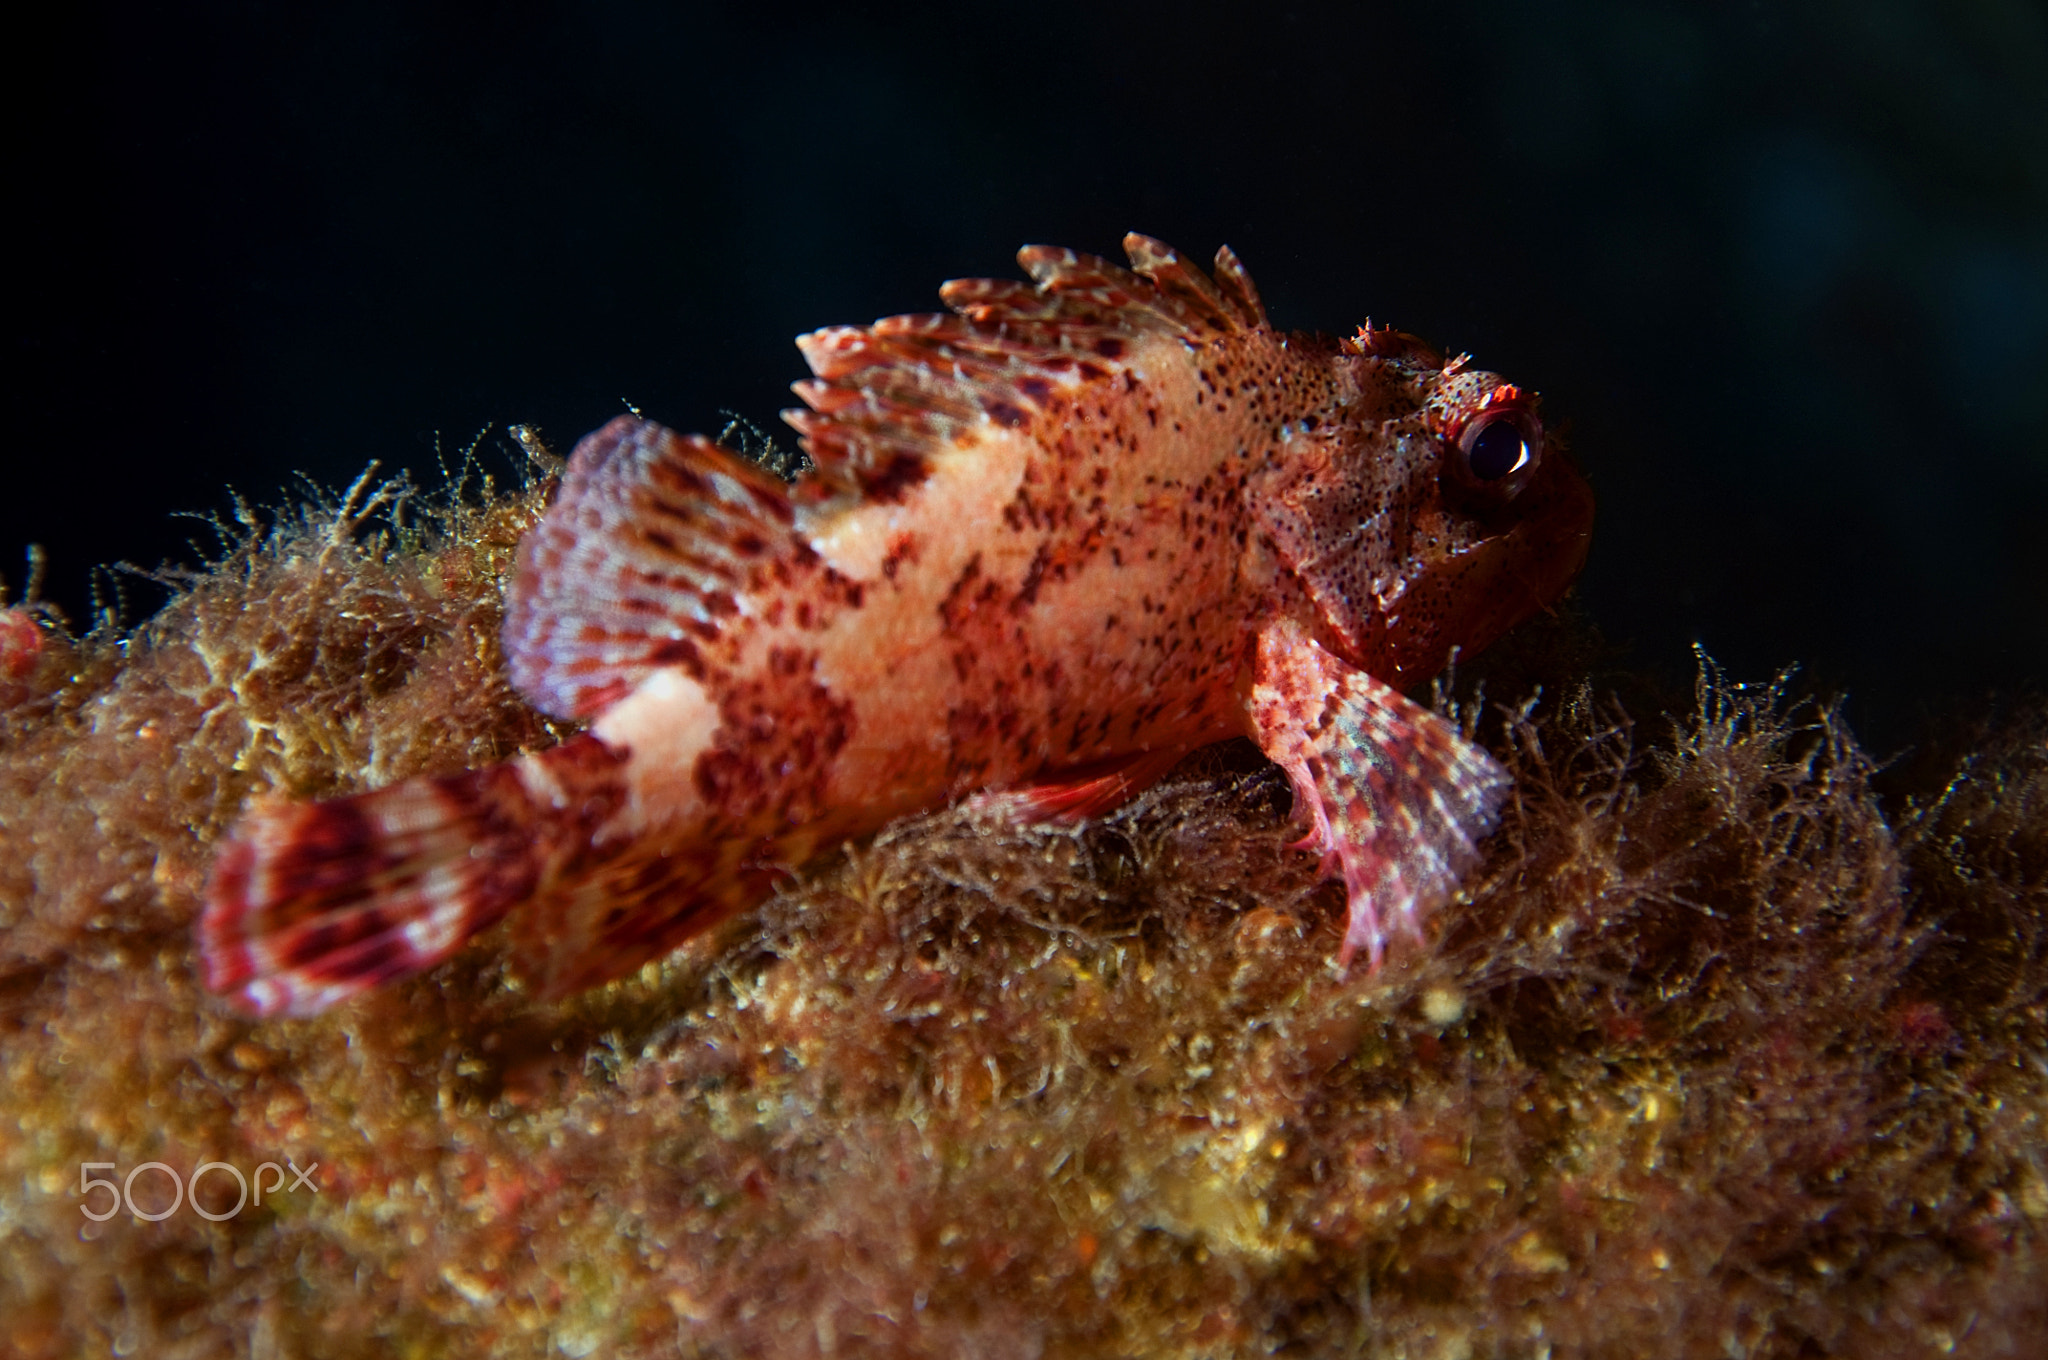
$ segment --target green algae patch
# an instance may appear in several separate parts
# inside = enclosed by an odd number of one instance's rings
[[[497,930],[436,972],[309,1020],[254,1023],[199,987],[190,934],[212,848],[252,793],[318,797],[498,760],[564,735],[507,689],[497,648],[500,597],[516,540],[546,500],[545,466],[533,485],[429,502],[371,483],[245,534],[133,634],[68,635],[38,614],[0,700],[0,1310],[20,1355],[1389,1355],[2013,1355],[2048,1330],[2048,719],[2015,721],[1915,799],[1878,800],[1871,765],[1833,710],[1703,672],[1690,703],[1602,699],[1585,628],[1553,621],[1483,662],[1496,695],[1544,687],[1564,701],[1460,711],[1518,782],[1465,896],[1377,974],[1334,969],[1344,903],[1289,841],[1285,779],[1239,745],[1202,752],[1122,811],[1076,828],[1018,827],[994,800],[911,820],[811,864],[761,911],[620,984],[542,1005],[504,975]],[[190,1185],[201,1163],[318,1170],[236,1213],[223,1171],[155,1222],[80,1187],[156,1161]],[[147,1214],[169,1194],[154,1170],[130,1187]]]

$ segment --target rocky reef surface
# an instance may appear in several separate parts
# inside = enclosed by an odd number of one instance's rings
[[[545,500],[544,479],[429,500],[373,483],[231,533],[232,547],[141,628],[70,634],[30,605],[0,611],[0,1317],[19,1356],[1037,1356],[1333,1354],[1415,1357],[2025,1355],[2048,1334],[2048,723],[2021,713],[1918,788],[1877,796],[1874,767],[1832,708],[1702,671],[1696,693],[1675,703],[1606,673],[1582,623],[1547,619],[1469,669],[1451,705],[1517,776],[1517,790],[1464,899],[1377,975],[1333,969],[1343,903],[1288,842],[1286,782],[1245,747],[1202,752],[1129,807],[1081,827],[1019,828],[995,804],[927,815],[813,864],[760,912],[624,983],[543,1005],[505,975],[496,931],[440,971],[312,1020],[254,1023],[199,987],[190,936],[212,847],[253,792],[319,796],[502,758],[562,735],[505,687],[496,644],[499,598],[515,540]],[[235,1171],[288,1162],[313,1178],[234,1211]],[[171,1201],[171,1172],[193,1193],[161,1219],[103,1211],[112,1178],[146,1214]]]

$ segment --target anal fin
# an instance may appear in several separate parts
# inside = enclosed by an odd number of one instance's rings
[[[1261,631],[1249,709],[1256,737],[1264,752],[1288,773],[1309,834],[1298,845],[1321,853],[1324,871],[1345,882],[1349,918],[1338,962],[1345,967],[1361,947],[1376,970],[1394,929],[1421,939],[1421,922],[1455,893],[1460,879],[1478,860],[1477,842],[1491,831],[1511,780],[1498,764],[1447,721],[1323,648],[1299,626],[1283,620]]]
[[[1025,823],[1078,822],[1116,809],[1158,781],[1187,753],[1180,748],[1134,752],[1062,771],[1055,777],[1009,789],[978,795],[969,801],[972,806],[1001,807]]]

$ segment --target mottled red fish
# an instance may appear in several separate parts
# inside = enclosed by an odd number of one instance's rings
[[[1504,796],[1506,774],[1449,723],[1402,697],[1458,649],[1475,650],[1564,591],[1586,554],[1592,499],[1522,390],[1399,332],[1368,327],[1346,341],[1275,332],[1235,255],[1220,250],[1212,279],[1154,239],[1129,236],[1130,270],[1064,250],[1030,246],[1018,258],[1035,283],[955,280],[940,294],[952,311],[819,331],[797,341],[816,377],[795,386],[808,409],[786,413],[815,466],[791,486],[710,441],[623,416],[580,442],[553,505],[523,542],[503,635],[513,682],[540,710],[591,724],[583,736],[510,762],[321,803],[261,802],[220,852],[198,934],[208,983],[261,1013],[306,1013],[440,962],[478,930],[513,912],[516,964],[544,994],[560,996],[622,975],[767,895],[776,876],[827,846],[979,789],[1013,790],[1022,816],[1082,816],[1113,808],[1199,745],[1246,734],[1286,771],[1326,871],[1344,878],[1350,911],[1341,958],[1363,947],[1377,966],[1392,926],[1408,931],[1453,892]]]

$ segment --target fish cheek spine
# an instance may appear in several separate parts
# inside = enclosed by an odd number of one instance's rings
[[[1506,385],[1382,330],[1339,344],[1272,332],[1251,282],[1226,247],[1208,276],[1155,240],[1126,238],[1133,269],[1043,246],[1019,254],[1034,284],[959,280],[941,290],[950,312],[821,331],[798,342],[816,377],[796,387],[808,409],[788,414],[814,467],[791,486],[709,441],[622,416],[578,445],[555,504],[523,541],[503,634],[513,683],[545,713],[594,722],[588,733],[501,767],[403,783],[323,804],[256,803],[218,857],[198,935],[208,983],[256,1012],[305,1014],[442,961],[476,931],[510,913],[516,968],[555,997],[620,976],[768,895],[777,876],[826,845],[981,786],[1007,790],[1020,816],[1090,816],[1130,797],[1194,745],[1245,731],[1287,772],[1325,872],[1344,881],[1349,917],[1338,961],[1382,952],[1452,894],[1494,820],[1506,775],[1452,726],[1400,696],[1462,638],[1546,603],[1575,572],[1585,533],[1556,514],[1518,540],[1451,515],[1439,494],[1449,456],[1505,466],[1514,431],[1539,429]],[[1510,604],[1464,602],[1457,581],[1516,585]]]

